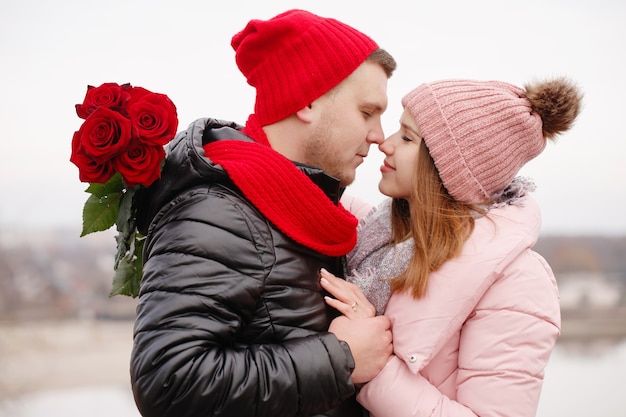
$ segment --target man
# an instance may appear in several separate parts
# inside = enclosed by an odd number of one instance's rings
[[[384,316],[349,322],[325,306],[318,273],[321,267],[342,275],[342,258],[356,243],[356,219],[337,202],[345,186],[351,183],[371,144],[384,141],[380,118],[387,105],[387,82],[396,66],[394,59],[367,36],[341,22],[299,10],[290,10],[266,21],[253,20],[231,40],[239,68],[256,91],[255,110],[244,127],[216,119],[199,119],[170,143],[161,180],[144,193],[138,215],[139,230],[147,236],[131,363],[131,381],[137,406],[144,417],[225,416],[361,416],[363,411],[354,400],[355,385],[369,381],[381,370],[392,351],[390,323]]]

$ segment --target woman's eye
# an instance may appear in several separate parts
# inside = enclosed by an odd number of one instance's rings
[[[405,135],[403,135],[402,138],[403,141],[408,142],[412,142],[412,139],[409,137]]]

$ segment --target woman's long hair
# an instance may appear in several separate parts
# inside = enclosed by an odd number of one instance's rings
[[[474,205],[459,202],[450,196],[443,184],[426,145],[421,141],[414,180],[415,187],[412,191],[410,206],[407,200],[395,198],[392,201],[392,210],[391,217],[393,242],[397,244],[412,237],[415,244],[415,252],[406,270],[399,276],[391,280],[391,288],[394,293],[410,290],[416,299],[426,295],[429,274],[437,270],[447,261],[460,255],[463,247],[474,228],[474,212],[485,214],[480,208]]]

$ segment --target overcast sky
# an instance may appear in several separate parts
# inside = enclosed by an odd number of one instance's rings
[[[389,83],[390,106],[383,119],[386,134],[394,133],[401,112],[400,97],[419,83],[445,78],[499,79],[520,85],[538,78],[566,75],[580,85],[585,95],[583,111],[576,126],[520,172],[536,181],[538,189],[535,195],[543,209],[543,234],[597,234],[626,235],[626,167],[626,139],[621,121],[626,117],[626,28],[626,2],[617,0],[528,0],[520,3],[497,0],[407,2],[403,0],[371,1],[321,0],[309,1],[107,0],[0,0],[0,12],[0,228],[40,228],[45,226],[80,228],[86,185],[79,182],[77,168],[69,162],[71,136],[81,123],[73,107],[83,99],[87,86],[108,82],[129,83],[168,95],[178,107],[180,130],[197,118],[207,116],[244,122],[253,107],[254,92],[237,69],[229,40],[252,18],[269,18],[289,8],[304,8],[321,15],[338,18],[367,33],[396,57],[399,67]],[[376,190],[382,156],[374,146],[349,191],[375,204],[383,198]]]

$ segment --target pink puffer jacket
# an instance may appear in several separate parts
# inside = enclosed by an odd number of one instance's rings
[[[477,219],[475,230],[465,246],[461,256],[448,262],[438,271],[431,275],[427,297],[417,300],[405,294],[393,294],[384,313],[392,320],[395,355],[377,377],[361,389],[358,398],[374,417],[479,416],[483,417],[500,416],[530,417],[536,414],[546,365],[560,332],[560,313],[558,291],[552,271],[543,258],[531,250],[538,237],[541,222],[539,208],[530,196],[523,207],[513,206],[491,210],[488,218]]]

